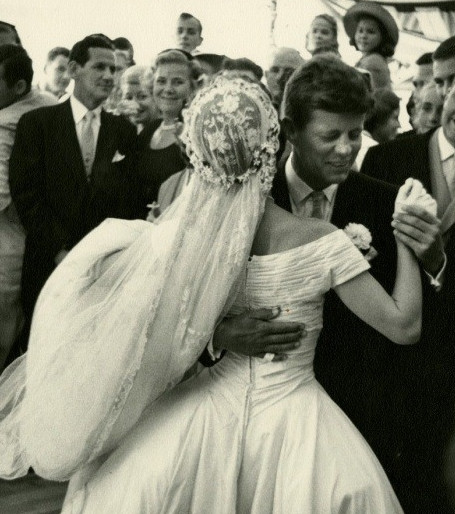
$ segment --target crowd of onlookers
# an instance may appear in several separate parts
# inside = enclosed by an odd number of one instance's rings
[[[176,47],[159,52],[151,67],[135,63],[133,46],[124,36],[112,40],[102,34],[89,35],[69,49],[59,46],[48,51],[42,83],[33,87],[33,66],[14,26],[0,21],[0,369],[26,349],[34,307],[45,281],[65,256],[88,232],[108,217],[154,219],[174,200],[192,174],[179,137],[183,121],[182,112],[197,90],[219,73],[236,76],[260,83],[279,111],[288,79],[305,61],[296,48],[275,48],[265,70],[247,57],[235,59],[222,55],[197,51],[202,41],[202,25],[196,17],[183,12],[177,20]],[[407,512],[447,512],[455,486],[455,443],[451,442],[455,401],[452,381],[455,350],[453,302],[455,298],[454,238],[450,238],[455,217],[455,35],[417,59],[412,94],[406,107],[412,129],[399,134],[400,99],[394,91],[388,64],[400,39],[397,23],[387,10],[374,3],[358,2],[342,18],[346,34],[361,56],[356,66],[370,88],[373,101],[365,119],[362,142],[354,167],[356,171],[399,186],[409,175],[419,179],[438,201],[437,221],[415,212],[416,221],[408,234],[421,265],[424,288],[424,325],[420,350],[401,350],[397,367],[408,387],[400,400],[403,437],[389,438],[394,451],[382,453],[374,438],[384,427],[362,425],[361,414],[336,398],[378,454]],[[306,49],[314,58],[330,64],[339,58],[337,21],[323,13],[313,20],[306,38]],[[297,143],[291,138],[292,129],[283,124],[277,161],[285,163]],[[305,143],[311,154],[324,159],[324,145],[330,145],[330,135],[318,136]],[[344,105],[328,109],[344,114]]]

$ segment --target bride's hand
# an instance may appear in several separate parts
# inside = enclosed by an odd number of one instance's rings
[[[441,221],[436,217],[437,207],[436,201],[426,191],[420,182],[414,179],[408,179],[400,189],[396,201],[392,224],[396,238],[412,250],[427,272],[434,276],[441,270],[445,259],[443,243],[439,227]]]
[[[426,191],[421,182],[416,179],[408,178],[399,190],[395,202],[395,211],[394,215],[403,211],[403,207],[406,205],[413,205],[420,206],[435,217],[437,213],[437,204],[435,199]]]

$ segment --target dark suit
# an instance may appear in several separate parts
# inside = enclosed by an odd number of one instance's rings
[[[136,132],[133,126],[124,119],[102,111],[95,158],[89,180],[84,167],[71,107],[69,100],[55,106],[42,108],[25,114],[19,121],[10,160],[10,184],[12,197],[27,233],[22,276],[22,297],[25,314],[30,322],[35,302],[43,285],[55,267],[54,260],[61,249],[69,250],[92,229],[107,217],[132,217],[133,182],[136,154]],[[115,153],[126,156],[122,161],[112,163]]]
[[[345,307],[334,292],[330,291],[326,297],[324,308],[324,327],[317,345],[315,360],[315,373],[317,378],[337,404],[343,409],[368,441],[384,467],[406,513],[433,512],[434,500],[427,500],[430,507],[426,508],[428,489],[412,481],[415,466],[409,467],[409,452],[418,451],[412,430],[414,418],[409,415],[408,401],[410,392],[415,386],[413,365],[416,346],[403,346],[392,343],[359,319]],[[396,246],[390,224],[397,191],[396,187],[352,171],[345,182],[339,185],[336,195],[331,222],[341,229],[351,222],[361,224],[369,229],[372,235],[372,244],[379,254],[371,262],[371,273],[390,294],[393,288],[396,272]],[[272,195],[277,205],[291,212],[289,192],[283,165],[281,162],[272,187]]]
[[[452,225],[444,234],[447,240],[445,250],[448,259],[443,288],[439,293],[428,293],[424,296],[422,337],[419,346],[413,349],[407,362],[408,373],[405,378],[411,383],[406,400],[408,415],[408,424],[412,426],[407,447],[408,455],[402,455],[403,459],[409,461],[414,477],[409,479],[427,489],[432,488],[428,495],[433,495],[435,507],[428,512],[451,512],[445,504],[442,471],[442,459],[451,428],[455,426],[454,416],[455,402],[454,372],[455,366],[455,312],[455,244]],[[442,217],[445,209],[433,188],[434,179],[431,161],[430,149],[434,143],[434,131],[419,135],[411,136],[373,147],[366,154],[361,170],[363,174],[382,179],[395,184],[402,184],[409,176],[418,179],[430,193],[434,193],[438,201],[438,215]],[[420,512],[426,512],[422,506]]]
[[[315,370],[318,379],[330,395],[344,410],[374,447],[377,429],[381,430],[386,423],[372,388],[385,387],[381,377],[388,377],[389,367],[388,356],[396,350],[395,345],[361,321],[345,307],[334,292],[330,291],[326,297],[324,308],[324,327],[317,345],[315,364]],[[396,269],[396,246],[390,224],[397,189],[388,185],[351,172],[346,181],[338,186],[331,222],[339,228],[344,228],[349,223],[359,223],[368,228],[372,235],[372,244],[378,254],[371,263],[372,267],[371,272],[387,291],[391,292],[394,284]],[[272,195],[277,205],[291,212],[291,206],[288,187],[284,170],[284,163],[281,164],[272,186]],[[376,452],[394,453],[389,444],[385,444],[383,449],[378,442]]]

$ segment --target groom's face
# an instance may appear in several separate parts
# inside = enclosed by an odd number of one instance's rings
[[[294,128],[291,121],[287,136],[293,147],[293,166],[300,178],[315,190],[321,190],[332,184],[342,183],[346,179],[360,149],[364,118],[364,114],[357,114],[335,113],[323,110],[314,110],[308,123],[301,129]]]

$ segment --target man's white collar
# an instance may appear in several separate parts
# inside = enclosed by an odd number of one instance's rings
[[[292,158],[293,154],[292,152],[285,164],[285,171],[286,177],[289,187],[289,193],[295,205],[297,205],[311,194],[313,190],[309,185],[298,176],[292,164]],[[327,198],[331,203],[337,189],[338,184],[332,184],[322,190]]]
[[[451,143],[447,139],[441,126],[438,130],[438,143],[441,160],[442,162],[450,158],[454,155],[454,148]]]
[[[78,124],[89,110],[86,106],[79,101],[74,95],[70,95],[70,103],[72,110],[75,124]],[[95,119],[99,119],[100,114],[102,109],[102,105],[100,105],[96,108],[92,110],[95,115]]]

